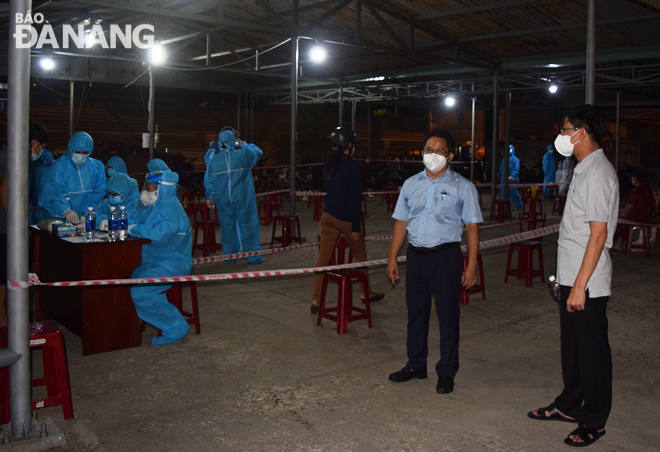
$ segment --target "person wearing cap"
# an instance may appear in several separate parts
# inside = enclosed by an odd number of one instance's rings
[[[163,171],[158,177],[150,172],[141,195],[141,203],[151,207],[144,215],[137,224],[133,224],[129,215],[129,235],[149,239],[151,242],[142,246],[142,264],[132,273],[132,278],[143,278],[177,276],[189,276],[192,270],[192,231],[188,217],[176,196],[178,174],[170,171]],[[189,329],[188,323],[176,307],[168,302],[165,292],[172,284],[138,284],[130,289],[138,317],[161,331],[163,336],[153,337],[152,344],[156,346],[174,344],[186,335]]]
[[[92,137],[85,132],[77,132],[71,138],[67,146],[66,154],[58,159],[48,168],[41,187],[38,200],[40,206],[46,210],[53,217],[65,218],[72,224],[80,224],[80,214],[85,212],[89,206],[99,211],[105,192],[106,179],[104,165],[98,160],[91,158],[94,143]]]
[[[650,224],[653,220],[655,208],[655,200],[653,192],[647,183],[648,177],[646,171],[640,168],[633,171],[631,178],[631,182],[634,188],[631,190],[626,199],[626,204],[618,218],[640,224]],[[615,233],[614,238],[616,242],[612,249],[614,251],[623,251],[628,238],[630,225],[626,224],[618,224]]]
[[[436,393],[447,394],[454,390],[454,378],[459,370],[460,300],[462,287],[468,289],[476,283],[479,239],[478,223],[483,221],[475,185],[470,181],[452,170],[449,163],[453,158],[455,147],[453,137],[445,130],[433,129],[426,136],[422,144],[422,152],[425,169],[404,182],[392,217],[396,220],[394,227],[388,260],[387,275],[394,286],[399,279],[398,254],[407,236],[409,243],[406,256],[407,347],[407,363],[402,369],[389,375],[389,380],[398,383],[427,378],[428,336],[432,299],[434,299],[440,330],[440,358],[434,367],[438,376]],[[464,267],[460,243],[465,229],[467,240],[467,262]]]
[[[544,174],[544,178],[543,183],[547,184],[556,183],[556,172],[557,168],[556,161],[554,154],[554,148],[552,144],[547,146],[547,152],[543,155],[542,162],[542,167]],[[550,197],[552,192],[552,186],[543,186],[543,193],[546,199]]]
[[[348,127],[337,127],[330,136],[332,151],[324,169],[324,181],[326,186],[325,207],[320,219],[320,252],[315,266],[319,267],[329,265],[337,241],[340,235],[344,236],[348,242],[354,262],[366,261],[367,257],[365,239],[361,226],[362,184],[361,169],[356,161],[351,158],[357,143],[356,133]],[[323,280],[323,273],[315,273],[312,300],[310,310],[312,314],[318,313]],[[369,291],[370,302],[381,300],[385,295]],[[365,294],[361,293],[360,297],[364,300]]]
[[[508,162],[508,169],[509,167],[508,178],[509,184],[520,184],[520,178],[519,174],[520,170],[520,159],[515,154],[514,146],[509,144],[509,156],[502,158],[500,166],[500,183],[502,186],[500,190],[500,199],[505,199],[505,190],[504,186],[505,182],[505,162]],[[523,208],[524,203],[517,187],[509,187],[508,193],[509,199],[519,211]]]
[[[204,178],[205,194],[207,200],[215,200],[220,224],[220,239],[224,255],[260,250],[260,232],[256,196],[252,174],[252,169],[263,156],[263,152],[258,146],[240,140],[240,134],[230,126],[226,126],[220,131],[218,142],[212,142],[205,156],[207,168]],[[246,257],[246,263],[257,264],[265,261],[261,255]],[[236,260],[224,260],[224,264],[234,264]]]

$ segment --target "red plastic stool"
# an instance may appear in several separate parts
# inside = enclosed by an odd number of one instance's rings
[[[324,200],[325,196],[317,196],[314,202],[314,207],[313,220],[318,221],[320,221],[323,209]]]
[[[650,252],[650,247],[648,235],[648,227],[644,226],[636,225],[629,228],[628,238],[626,251],[625,253],[626,257],[629,257],[631,252],[644,252],[646,257],[649,258],[651,257]],[[633,235],[635,230],[639,230],[642,236],[643,244],[641,245],[635,245],[632,243]]]
[[[337,334],[346,334],[348,323],[357,320],[368,319],[368,328],[372,328],[372,322],[369,295],[369,288],[368,277],[366,272],[348,269],[346,270],[337,270],[329,272],[325,272],[323,282],[318,315],[317,326],[320,326],[323,317],[337,322]],[[325,303],[328,281],[338,282],[338,302],[336,307],[327,308]],[[365,307],[363,308],[354,306],[352,302],[353,297],[352,292],[352,282],[357,282],[361,283],[365,296]]]
[[[201,250],[204,257],[208,256],[215,251],[222,249],[222,246],[216,242],[216,229],[219,229],[219,222],[217,218],[217,213],[216,209],[209,209],[205,203],[198,203],[196,209],[193,230],[194,230],[193,239],[193,252],[196,250]],[[198,244],[198,235],[201,230],[203,238],[202,244]],[[216,219],[211,219],[211,211],[215,212]],[[198,219],[198,213],[201,214],[201,219]]]
[[[530,218],[534,215],[540,216],[543,214],[542,203],[541,199],[531,197],[526,199],[522,209],[521,214],[523,217]]]
[[[279,216],[280,212],[280,205],[275,196],[271,195],[266,199],[259,201],[258,204],[259,220],[264,222],[265,227],[266,226],[270,225],[273,220],[275,210]],[[262,208],[264,213],[261,215]]]
[[[566,201],[566,196],[560,195],[553,197],[553,204],[552,215],[563,215],[563,213]]]
[[[536,277],[540,276],[542,282],[545,282],[544,275],[542,248],[541,242],[536,240],[526,240],[510,244],[507,260],[504,283],[508,282],[508,276],[514,276],[525,279],[525,286],[529,287],[532,286],[532,279]],[[515,268],[511,268],[511,263],[513,251],[518,249],[518,266]],[[534,249],[538,251],[538,260],[539,268],[534,269],[532,263],[532,257]]]
[[[197,335],[201,334],[200,318],[199,314],[196,282],[192,281],[190,282],[176,283],[169,289],[165,293],[169,302],[176,307],[186,320],[189,325],[194,325],[196,334]],[[191,310],[190,312],[183,310],[182,285],[184,284],[188,284],[190,288],[191,300]],[[161,337],[162,333],[159,329],[157,335]]]
[[[512,221],[511,209],[511,205],[509,200],[504,201],[499,199],[495,199],[492,201],[489,222],[496,218],[498,223],[503,223],[505,219]]]
[[[201,197],[200,193],[196,192],[187,192],[182,195],[182,204],[185,205],[184,209],[187,215],[190,216],[195,214],[196,206],[199,201]]]
[[[64,338],[61,332],[53,323],[47,321],[30,324],[30,348],[42,348],[43,377],[32,380],[31,387],[46,386],[47,390],[47,398],[32,400],[31,410],[58,405],[62,406],[64,419],[68,420],[74,417]],[[0,402],[2,406],[0,423],[5,424],[10,421],[9,388],[8,369],[0,369],[0,383],[2,387],[2,398]],[[2,329],[2,341],[4,347],[7,343],[7,327]]]
[[[348,244],[348,242],[345,237],[340,235],[333,249],[330,261],[327,265],[340,265],[345,263],[345,251],[348,247],[349,251],[347,263],[353,263],[353,257]],[[318,242],[322,241],[320,235],[318,235]],[[320,242],[319,244],[319,251],[320,249]]]
[[[367,204],[367,200],[365,195],[363,195],[362,198],[363,211],[362,212],[367,219],[368,217]]]
[[[536,214],[532,214],[530,218],[523,218],[523,214],[519,214],[519,220],[520,220],[519,224],[520,232],[524,232],[523,224],[527,223],[527,230],[530,231],[537,228],[541,227],[545,227],[546,219],[546,214],[538,216]],[[542,241],[543,237],[540,237],[534,240]]]
[[[386,214],[393,213],[395,209],[398,199],[399,194],[388,194],[386,195],[387,205]]]
[[[274,217],[271,241],[271,249],[275,242],[280,242],[284,248],[293,242],[291,241],[296,241],[300,244],[302,244],[301,228],[299,218],[297,215],[279,215]],[[291,223],[294,222],[297,229],[297,235],[293,235],[291,229]],[[282,231],[280,236],[276,236],[276,231],[278,224],[282,224]]]
[[[462,289],[461,293],[461,297],[460,304],[469,304],[469,297],[471,294],[482,293],[482,299],[486,300],[485,283],[482,258],[481,254],[478,254],[478,259],[477,263],[478,273],[477,283],[469,289]],[[465,269],[467,265],[468,257],[464,255],[463,258],[463,268]]]

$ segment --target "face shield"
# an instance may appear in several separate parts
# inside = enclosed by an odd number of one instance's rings
[[[163,173],[158,171],[153,173],[148,173],[142,188],[140,199],[142,203],[146,206],[152,205],[156,203],[158,196],[158,190],[159,186],[163,185],[168,186],[172,186],[176,187],[178,185],[174,182],[164,181],[161,177]]]

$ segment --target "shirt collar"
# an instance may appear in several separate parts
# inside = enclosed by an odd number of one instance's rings
[[[426,168],[419,173],[419,177],[422,179],[425,179],[431,182],[442,181],[444,181],[451,178],[452,176],[451,175],[452,171],[450,167],[449,167],[443,175],[436,179],[431,179],[427,174]]]
[[[602,148],[599,148],[588,155],[580,162],[576,166],[574,170],[575,173],[580,174],[594,161],[599,158],[604,156],[604,152]]]

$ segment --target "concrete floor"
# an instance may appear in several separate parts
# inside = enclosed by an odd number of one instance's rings
[[[198,284],[203,334],[190,334],[174,347],[151,347],[152,328],[144,332],[142,347],[83,357],[80,339],[65,330],[76,419],[64,422],[60,407],[39,410],[40,417],[50,416],[67,437],[66,451],[378,451],[569,450],[562,440],[573,428],[573,424],[532,421],[525,414],[552,401],[562,386],[559,358],[558,309],[545,286],[538,279],[527,289],[521,279],[503,283],[507,246],[483,251],[488,300],[475,296],[462,308],[461,369],[456,378],[456,391],[448,396],[435,393],[436,378],[431,372],[428,379],[399,384],[388,382],[387,375],[405,365],[406,306],[404,281],[394,290],[386,281],[384,266],[370,271],[372,289],[386,293],[385,299],[373,305],[373,328],[368,330],[366,321],[350,323],[347,335],[337,335],[334,324],[326,319],[319,328],[308,307],[311,300],[311,276],[265,278]],[[660,401],[659,329],[660,248],[654,248],[652,258],[614,256],[613,294],[609,305],[610,337],[614,362],[614,403],[606,434],[591,449],[605,451],[659,451]],[[267,263],[254,267],[241,262],[233,266],[213,264],[196,267],[195,274],[200,274],[313,266],[317,253],[316,247],[267,256]],[[369,198],[368,236],[391,233],[392,222],[379,198]],[[556,262],[556,235],[545,238],[543,249],[546,276],[554,273]],[[308,242],[316,239],[318,224],[302,202],[297,205]],[[482,230],[482,240],[519,232],[517,224]],[[369,259],[386,257],[390,241],[368,242]],[[430,329],[430,370],[438,357],[438,330],[435,318]],[[270,228],[262,227],[262,242],[269,246]]]

